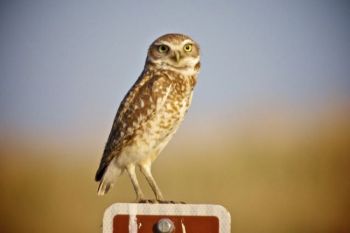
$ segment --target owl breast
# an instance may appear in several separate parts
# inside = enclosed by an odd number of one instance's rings
[[[173,80],[159,87],[159,90],[154,91],[161,91],[162,95],[156,101],[156,109],[153,115],[140,128],[132,141],[128,146],[124,148],[119,160],[119,162],[123,164],[128,163],[142,163],[149,160],[153,161],[165,147],[175,133],[183,119],[190,105],[192,97],[193,83],[192,77],[174,80]]]

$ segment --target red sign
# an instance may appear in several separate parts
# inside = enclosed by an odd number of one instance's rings
[[[171,233],[230,233],[230,215],[222,206],[214,205],[171,204],[147,204],[117,203],[109,207],[105,212],[103,222],[103,233]]]

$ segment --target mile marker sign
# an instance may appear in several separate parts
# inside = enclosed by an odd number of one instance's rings
[[[177,204],[145,204],[123,203],[116,203],[107,208],[104,214],[103,221],[103,233],[231,233],[230,229],[231,225],[231,220],[229,212],[223,207],[218,205]]]

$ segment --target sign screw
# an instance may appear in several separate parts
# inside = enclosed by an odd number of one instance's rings
[[[172,233],[174,230],[175,229],[174,224],[170,219],[166,218],[163,218],[159,220],[157,224],[157,230],[161,233]]]

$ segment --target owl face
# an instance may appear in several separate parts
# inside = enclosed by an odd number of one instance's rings
[[[179,34],[167,34],[160,37],[153,42],[148,50],[147,63],[155,66],[160,69],[167,69],[185,74],[197,73],[199,69],[200,54],[199,47],[197,43],[189,37],[185,35]]]

